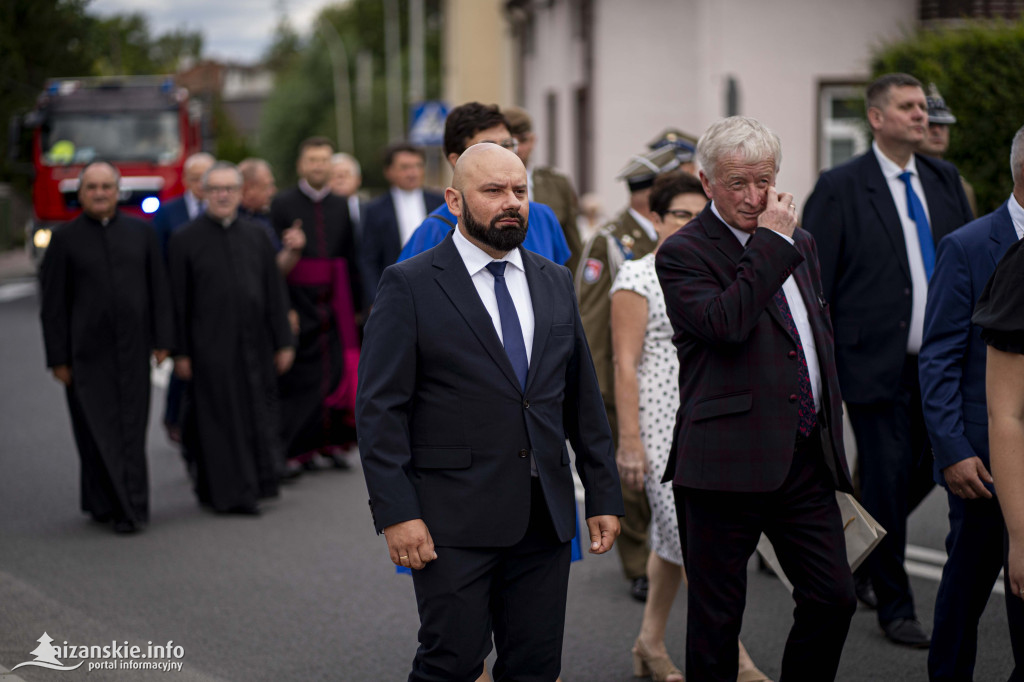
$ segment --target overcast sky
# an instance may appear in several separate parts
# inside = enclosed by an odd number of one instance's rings
[[[157,35],[180,27],[201,31],[204,37],[204,56],[240,62],[252,62],[260,57],[272,39],[283,5],[295,29],[302,35],[308,34],[311,23],[323,6],[337,4],[336,0],[227,0],[94,0],[88,6],[88,12],[103,16],[121,13],[142,13],[148,18],[151,35]]]

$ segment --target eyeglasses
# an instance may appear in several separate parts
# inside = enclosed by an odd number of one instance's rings
[[[692,212],[685,210],[680,209],[676,210],[668,210],[665,215],[670,215],[678,220],[688,222],[694,218],[694,214]]]
[[[513,137],[511,137],[500,141],[492,140],[481,140],[480,143],[492,143],[500,146],[515,153],[518,151],[519,144],[518,140]]]
[[[240,190],[240,186],[236,185],[229,186],[209,186],[203,189],[207,194],[227,193],[233,193]]]

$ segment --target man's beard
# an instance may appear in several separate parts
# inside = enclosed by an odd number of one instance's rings
[[[505,252],[511,251],[521,245],[526,236],[528,227],[526,222],[518,211],[510,209],[495,216],[487,227],[475,219],[470,211],[463,194],[463,210],[460,219],[465,226],[469,235],[478,241],[498,251]],[[515,227],[497,227],[497,221],[514,218],[519,224]]]

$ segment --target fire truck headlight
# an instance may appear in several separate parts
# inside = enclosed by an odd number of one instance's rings
[[[141,204],[142,211],[147,214],[153,214],[160,208],[160,200],[156,197],[151,196],[144,199]]]
[[[33,244],[38,249],[43,249],[47,248],[51,238],[51,230],[47,228],[43,228],[36,231],[33,236]]]

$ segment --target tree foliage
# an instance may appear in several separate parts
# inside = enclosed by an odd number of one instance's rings
[[[260,135],[262,155],[273,165],[278,175],[278,184],[283,186],[294,181],[295,155],[300,142],[311,135],[323,135],[337,142],[333,73],[327,41],[315,22],[312,35],[297,39],[288,22],[282,22],[267,56],[269,65],[276,68],[276,85],[264,108]],[[381,151],[388,142],[385,43],[384,36],[385,4],[379,0],[352,0],[323,9],[318,20],[329,21],[345,44],[353,102],[354,154],[361,162],[365,186],[384,186]],[[440,0],[425,0],[425,95],[427,99],[439,98],[441,90]],[[408,84],[408,0],[398,0],[404,82]],[[360,54],[371,61],[368,101],[361,102],[357,88]],[[403,85],[403,108],[407,120],[410,103]]]
[[[979,212],[984,214],[996,209],[1012,191],[1009,163],[1010,146],[1014,135],[1024,122],[1024,71],[1019,66],[1024,63],[1024,20],[1013,23],[981,21],[971,21],[938,30],[922,30],[897,42],[882,47],[873,57],[872,68],[875,76],[896,71],[913,74],[924,83],[935,82],[958,121],[951,129],[951,142],[946,158],[958,166],[961,173],[975,188]]]

